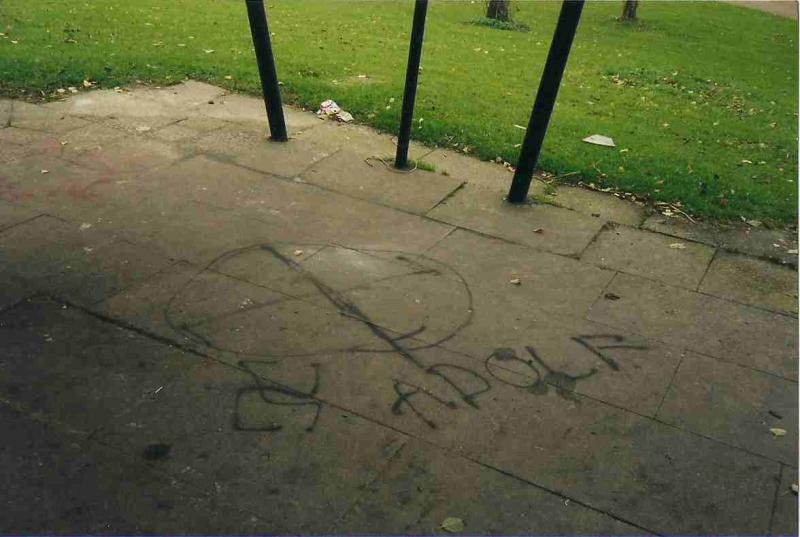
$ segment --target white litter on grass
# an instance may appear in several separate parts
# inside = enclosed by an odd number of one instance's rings
[[[317,116],[322,116],[324,117],[334,115],[340,112],[342,110],[339,106],[335,101],[331,100],[326,100],[321,103],[317,112]]]
[[[581,140],[584,142],[596,145],[607,147],[616,147],[613,139],[605,135],[593,134]]]
[[[352,115],[348,112],[344,111],[340,111],[336,116],[336,117],[339,121],[346,122],[350,122],[354,119]]]
[[[334,101],[329,99],[322,102],[318,108],[317,115],[322,118],[333,118],[342,122],[350,122],[354,119],[351,114],[341,109],[341,107]]]

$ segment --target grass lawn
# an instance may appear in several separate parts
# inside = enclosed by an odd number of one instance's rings
[[[617,23],[621,1],[587,3],[539,165],[545,170],[589,181],[669,202],[680,201],[687,212],[717,218],[756,218],[777,223],[797,221],[797,22],[721,3],[643,2],[639,7],[640,23],[633,25]],[[32,89],[51,95],[56,88],[79,86],[85,78],[106,87],[141,81],[163,84],[190,77],[249,92],[260,91],[243,1],[233,0],[0,0],[0,91],[9,95]],[[514,125],[526,125],[559,8],[559,3],[518,1],[514,17],[531,28],[527,34],[468,24],[481,16],[482,2],[432,1],[429,11],[413,136],[418,140],[459,147],[488,160],[499,156],[514,163],[524,132]],[[386,130],[397,131],[413,2],[271,0],[267,2],[274,47],[286,101],[314,108],[323,100],[331,97],[360,121]],[[612,136],[618,147],[610,149],[580,142],[591,133]]]

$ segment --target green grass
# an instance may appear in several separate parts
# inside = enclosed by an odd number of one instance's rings
[[[622,6],[617,1],[587,3],[540,161],[542,169],[580,179],[669,202],[681,201],[685,211],[716,218],[757,218],[774,222],[794,222],[797,211],[797,23],[722,3],[644,2],[639,8],[640,24],[621,24],[615,20]],[[57,87],[80,86],[85,78],[107,87],[139,81],[164,84],[189,77],[256,94],[259,88],[243,1],[233,0],[0,0],[0,75],[0,90],[7,94],[39,89],[49,96]],[[530,32],[503,31],[469,24],[481,16],[481,3],[433,1],[430,6],[413,134],[416,139],[466,150],[482,158],[515,162],[523,131],[514,126],[526,124],[558,12],[558,4],[550,2],[518,2],[515,20],[530,27]],[[360,121],[395,132],[398,122],[413,3],[276,0],[267,2],[273,42],[286,101],[314,108],[325,98],[333,98]],[[618,148],[612,149],[583,144],[580,139],[594,133],[613,136]]]

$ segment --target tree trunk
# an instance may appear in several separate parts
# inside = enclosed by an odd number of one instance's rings
[[[488,18],[504,21],[510,21],[509,8],[510,0],[488,0],[486,16]]]
[[[624,2],[622,15],[620,20],[627,21],[633,21],[637,19],[636,12],[638,5],[638,0],[625,0]]]

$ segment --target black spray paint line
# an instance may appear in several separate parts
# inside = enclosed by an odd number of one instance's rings
[[[424,368],[423,364],[400,344],[380,326],[375,323],[354,303],[348,300],[345,296],[333,289],[305,270],[298,264],[285,256],[270,246],[261,247],[270,252],[289,267],[301,274],[307,279],[338,309],[350,315],[355,319],[360,321],[377,337],[389,345],[394,351],[417,367]]]
[[[356,306],[343,298],[341,292],[326,287],[344,300],[348,304],[341,304],[334,300],[330,300],[343,316],[350,317],[370,327],[370,331],[384,341],[389,343],[390,348],[371,348],[361,345],[348,348],[337,348],[321,349],[310,352],[276,354],[276,353],[249,352],[221,347],[215,344],[194,328],[215,321],[211,318],[195,323],[184,323],[176,321],[173,317],[174,303],[195,280],[205,272],[212,272],[217,275],[238,279],[214,268],[249,250],[264,250],[275,256],[288,267],[310,277],[311,281],[325,285],[298,264],[282,255],[268,243],[261,243],[255,245],[234,249],[220,255],[198,270],[187,281],[182,284],[166,303],[163,313],[168,326],[178,333],[183,334],[187,340],[217,351],[231,353],[235,355],[257,358],[282,357],[309,357],[327,353],[367,352],[374,353],[400,353],[407,359],[414,359],[411,351],[433,348],[454,337],[465,327],[471,323],[473,315],[473,299],[471,291],[462,275],[449,266],[420,254],[413,254],[428,262],[440,265],[455,276],[448,279],[459,284],[467,297],[466,314],[457,326],[436,341],[427,342],[413,338],[428,329],[425,325],[406,333],[393,337],[394,330],[384,328],[363,315],[357,307],[355,312],[346,305]],[[403,252],[383,250],[375,250],[374,252],[393,254],[396,259],[405,263],[414,268],[414,272],[383,278],[353,288],[367,288],[372,284],[394,278],[428,274],[443,275],[441,269],[431,268],[411,259]],[[284,301],[281,299],[274,302],[256,304],[252,309],[260,309]],[[411,345],[391,344],[404,339],[412,339]],[[332,245],[337,247],[371,255],[369,250],[365,251]],[[252,284],[270,291],[286,294],[262,285]],[[287,296],[289,300],[303,300],[303,297]],[[233,315],[241,312],[241,309],[229,313]],[[313,244],[316,248],[321,244]]]
[[[597,335],[583,335],[572,337],[571,339],[584,347],[598,357],[615,371],[620,371],[620,365],[612,358],[599,351],[606,349],[622,349],[645,350],[649,347],[624,343],[625,337],[617,334],[599,334]],[[615,344],[600,346],[595,346],[590,342],[597,339],[611,339]]]
[[[277,361],[239,361],[238,366],[252,377],[257,386],[238,389],[235,403],[234,420],[234,426],[237,430],[248,431],[275,432],[284,428],[279,424],[272,424],[265,427],[246,427],[242,422],[240,407],[242,397],[248,393],[257,393],[266,405],[273,405],[294,407],[311,406],[315,407],[315,412],[310,425],[306,427],[306,432],[312,432],[316,426],[322,409],[322,402],[316,398],[320,383],[320,371],[321,365],[316,363],[310,364],[314,371],[314,382],[312,388],[306,392],[291,387],[285,384],[274,381],[258,373],[251,368],[253,364],[267,365],[275,365]],[[299,400],[296,402],[279,401],[269,397],[270,392]],[[264,384],[265,380],[270,384]]]
[[[471,406],[476,409],[480,408],[476,401],[477,396],[491,390],[491,385],[489,381],[473,369],[453,364],[441,363],[432,365],[426,370],[426,372],[440,377],[455,390],[459,393],[461,399]],[[481,382],[484,386],[480,389],[469,393],[464,390],[454,381],[440,370],[444,368],[451,368],[457,371],[465,372]]]
[[[415,415],[425,423],[430,429],[437,429],[437,424],[422,414],[414,405],[412,401],[413,396],[422,395],[426,396],[435,402],[445,407],[452,409],[457,409],[456,403],[452,401],[448,401],[435,395],[425,388],[397,379],[393,379],[393,388],[398,397],[391,407],[392,414],[401,415],[404,413],[402,408],[404,404],[409,407]],[[410,391],[400,391],[403,386],[413,389]]]

